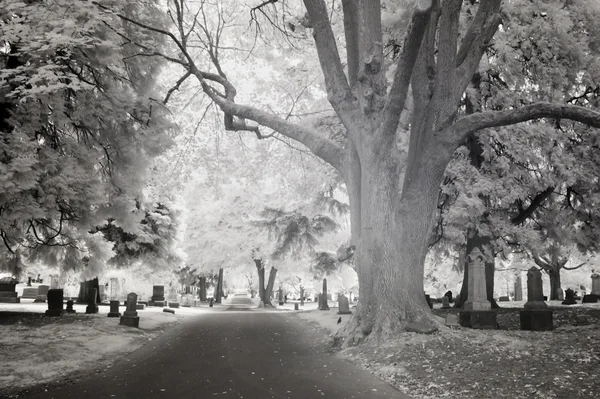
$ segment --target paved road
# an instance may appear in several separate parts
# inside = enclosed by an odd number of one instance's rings
[[[49,399],[114,398],[245,398],[249,399],[280,398],[312,399],[317,398],[349,399],[390,398],[407,398],[390,386],[361,369],[329,353],[322,335],[309,328],[289,313],[254,309],[251,300],[245,296],[231,296],[225,307],[213,312],[192,317],[130,355],[109,369],[75,384],[48,388],[48,392],[40,392],[24,397]]]

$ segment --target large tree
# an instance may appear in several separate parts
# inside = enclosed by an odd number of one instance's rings
[[[455,150],[479,130],[513,124],[539,118],[566,118],[600,127],[600,113],[584,107],[546,102],[529,103],[499,111],[486,111],[465,115],[461,100],[478,68],[482,56],[502,21],[500,6],[501,0],[482,0],[469,6],[473,11],[464,22],[460,20],[463,0],[423,0],[407,2],[405,11],[397,11],[394,29],[403,35],[402,46],[391,66],[385,63],[381,2],[376,0],[342,0],[346,54],[344,63],[339,51],[329,8],[324,0],[303,0],[307,13],[306,25],[311,27],[329,101],[344,128],[342,134],[332,138],[306,124],[294,123],[258,107],[236,103],[235,83],[230,81],[220,62],[221,41],[228,31],[222,26],[227,20],[221,13],[215,29],[206,22],[206,16],[221,12],[222,6],[210,8],[209,4],[177,0],[169,3],[173,25],[164,29],[121,15],[123,19],[150,31],[163,33],[173,41],[178,56],[165,55],[144,49],[140,54],[166,57],[183,69],[181,81],[193,77],[200,85],[204,93],[222,109],[226,129],[252,131],[260,138],[265,137],[259,126],[268,128],[303,144],[314,154],[335,167],[346,183],[350,199],[352,242],[356,247],[355,262],[360,284],[360,305],[347,329],[350,342],[368,335],[383,338],[399,330],[407,321],[420,320],[435,323],[423,295],[423,268],[437,207],[439,189],[446,168]],[[267,8],[288,7],[287,2],[257,1],[252,16]],[[196,58],[194,50],[199,46],[207,57]],[[408,116],[409,123],[400,123],[403,114]]]

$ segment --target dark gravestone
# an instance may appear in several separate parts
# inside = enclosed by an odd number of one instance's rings
[[[129,293],[127,297],[127,307],[124,313],[120,318],[120,325],[123,325],[132,327],[139,328],[139,317],[136,310],[137,302],[137,294],[133,293]]]
[[[66,312],[69,313],[76,313],[76,310],[73,309],[74,301],[70,299],[70,300],[67,301],[67,305]]]
[[[294,310],[299,310],[299,308],[298,303],[294,303]]]
[[[154,285],[153,288],[153,294],[149,303],[150,306],[161,306],[159,307],[165,306],[164,285]]]
[[[561,303],[564,305],[572,305],[577,304],[576,300],[575,299],[575,294],[573,290],[569,288],[565,292],[565,300]]]
[[[90,288],[89,291],[88,301],[88,305],[86,307],[86,314],[93,314],[98,313],[99,308],[98,307],[96,300],[97,300],[97,288]]]
[[[278,302],[280,306],[284,305],[284,294],[282,289],[280,288],[279,287],[278,294]]]
[[[452,303],[453,301],[453,296],[452,291],[447,291],[444,295],[444,296],[449,298],[449,302]]]
[[[514,301],[521,301],[523,300],[522,287],[522,280],[520,274],[518,277],[517,275],[514,285]]]
[[[136,310],[143,310],[145,309],[145,305],[143,304],[137,303],[136,306]]]
[[[47,294],[48,305],[48,309],[45,313],[46,316],[54,316],[52,317],[61,316],[65,312],[63,307],[64,303],[63,304],[64,298],[63,289],[50,289]]]
[[[597,295],[589,294],[585,294],[582,299],[582,303],[597,303],[598,301],[599,296]]]
[[[433,304],[430,298],[430,295],[426,294],[425,293],[425,298],[428,305],[430,309],[433,309]]]
[[[32,287],[28,288],[24,288],[21,298],[28,299],[36,299],[38,294],[38,288],[36,287]]]
[[[172,309],[165,308],[164,307],[163,312],[174,314],[175,314],[175,311]]]
[[[460,326],[469,328],[478,329],[496,329],[498,328],[496,311],[476,310],[470,311],[461,311],[459,314],[459,322]]]
[[[121,313],[119,311],[119,306],[120,302],[117,300],[111,300],[110,303],[110,312],[108,313],[108,317],[120,317],[121,315]]]
[[[502,302],[506,302],[510,301],[510,298],[507,296],[501,296],[500,298],[499,296],[499,301]]]
[[[449,309],[450,307],[450,298],[448,296],[444,296],[443,298],[442,296],[442,309]]]
[[[527,275],[528,301],[524,304],[525,310],[520,311],[520,325],[522,330],[539,331],[551,331],[553,328],[553,316],[552,311],[548,309],[547,305],[544,301],[542,279],[540,270],[532,266]]]
[[[349,308],[349,303],[348,299],[345,295],[341,294],[339,295],[338,296],[338,314],[350,314],[352,313]]]
[[[5,277],[0,279],[0,302],[5,303],[20,303],[20,297],[19,299],[15,288],[19,281],[11,277]]]

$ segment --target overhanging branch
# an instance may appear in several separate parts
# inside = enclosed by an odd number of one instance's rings
[[[457,134],[458,143],[462,143],[469,136],[482,129],[511,125],[526,121],[548,117],[548,118],[567,119],[574,120],[600,129],[600,112],[591,109],[578,106],[559,104],[544,102],[540,102],[525,106],[518,109],[512,109],[500,111],[491,111],[473,114],[462,117],[451,127]]]

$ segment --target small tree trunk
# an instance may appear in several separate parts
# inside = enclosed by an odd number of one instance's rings
[[[219,269],[218,282],[216,287],[215,298],[215,302],[218,303],[222,303],[221,299],[223,294],[223,269],[221,268]]]
[[[547,271],[550,281],[550,297],[549,295],[550,300],[558,300],[558,290],[561,289],[561,282],[560,269],[558,269],[551,271]]]
[[[274,267],[272,267],[270,271],[269,276],[267,287],[266,286],[265,292],[264,299],[265,297],[264,304],[266,306],[272,306],[271,298],[273,297],[273,289],[276,276],[278,270]]]
[[[270,302],[266,294],[265,287],[265,270],[264,265],[261,259],[254,259],[255,265],[256,266],[259,280],[259,285],[258,292],[260,300],[265,307]]]
[[[300,290],[300,302],[301,306],[304,306],[304,289],[301,285]]]
[[[200,301],[204,301],[203,302],[207,300],[206,279],[206,277],[200,277],[200,281],[199,294]]]

